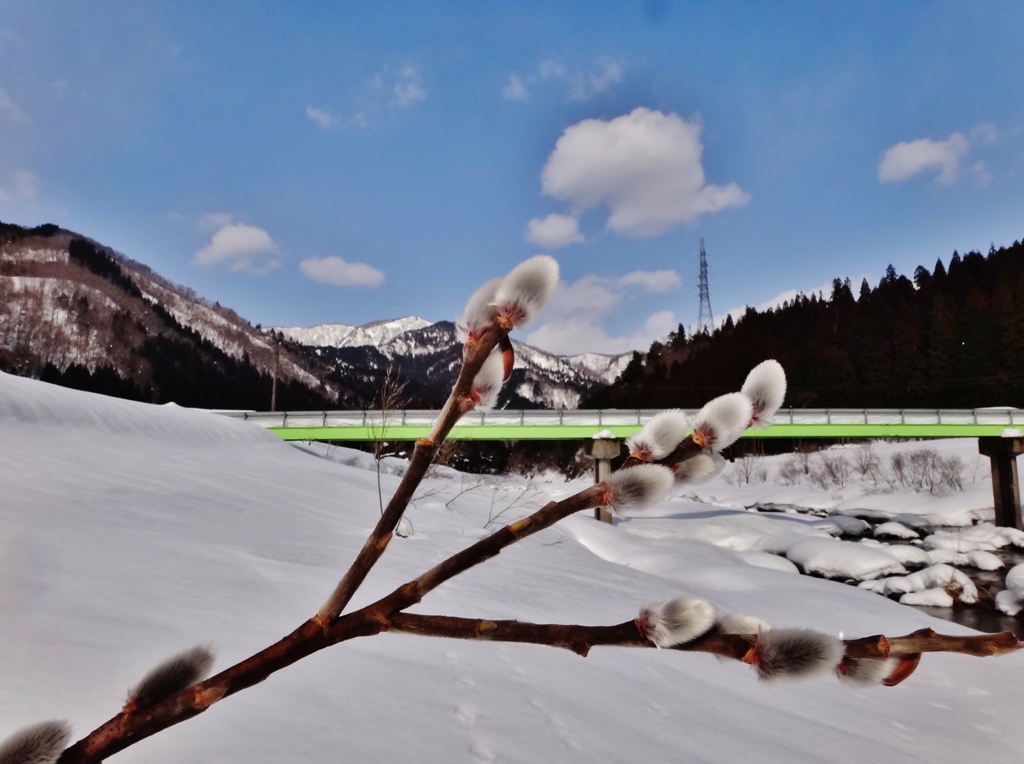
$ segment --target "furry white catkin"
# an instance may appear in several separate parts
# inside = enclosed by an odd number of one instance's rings
[[[617,512],[633,509],[638,509],[657,502],[667,497],[673,485],[674,477],[671,470],[661,465],[644,464],[615,472],[606,482],[610,493],[609,502]]]
[[[502,280],[495,294],[493,303],[498,315],[505,317],[513,328],[521,328],[530,323],[547,305],[554,293],[559,277],[559,267],[557,261],[547,255],[537,255],[519,264]]]
[[[57,760],[67,745],[71,735],[70,725],[65,721],[48,721],[29,726],[17,731],[0,743],[0,764],[51,764]]]
[[[741,390],[752,402],[752,413],[750,426],[767,427],[771,422],[773,417],[784,401],[787,388],[786,376],[782,366],[776,360],[766,360],[753,368],[748,375]]]
[[[495,295],[502,282],[502,278],[494,278],[487,282],[474,292],[468,301],[462,317],[456,321],[457,334],[460,340],[464,342],[470,338],[476,338],[482,330],[492,323],[497,312],[494,303]]]
[[[485,409],[490,409],[496,404],[499,393],[504,380],[504,367],[501,352],[493,351],[488,357],[472,382],[470,395],[474,402],[476,408]]]
[[[691,458],[677,464],[673,467],[677,482],[691,484],[698,484],[709,479],[721,471],[727,462],[720,454],[703,452]]]
[[[655,415],[640,431],[626,441],[630,453],[646,461],[656,461],[670,454],[686,436],[689,429],[689,421],[687,416],[679,410],[671,410]]]
[[[209,646],[200,645],[181,652],[169,658],[149,671],[138,684],[129,691],[128,703],[138,708],[151,706],[204,678],[213,666],[214,656]]]
[[[716,624],[719,631],[726,634],[758,634],[763,631],[766,631],[772,628],[771,624],[764,620],[752,615],[735,613],[721,616]]]
[[[859,685],[881,685],[893,672],[899,664],[899,659],[890,657],[882,659],[858,659],[844,658],[835,668],[836,675],[844,683]]]
[[[676,598],[668,602],[645,606],[641,609],[638,621],[645,636],[659,648],[667,648],[693,641],[707,632],[715,625],[717,613],[715,607],[707,600],[697,597]]]
[[[718,397],[708,402],[695,417],[693,424],[694,440],[708,450],[718,452],[735,442],[747,428],[750,422],[752,413],[752,404],[749,398],[742,393],[730,393]]]
[[[754,666],[761,680],[772,680],[782,678],[806,678],[834,668],[842,658],[845,650],[842,642],[835,637],[809,629],[797,628],[779,628],[760,632],[755,647]]]

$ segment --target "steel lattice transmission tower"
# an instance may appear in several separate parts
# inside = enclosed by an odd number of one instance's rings
[[[709,335],[714,332],[714,321],[710,302],[706,256],[703,236],[700,237],[700,246],[699,307],[697,333],[705,333]]]

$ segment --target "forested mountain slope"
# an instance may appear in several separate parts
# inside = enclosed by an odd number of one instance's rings
[[[831,295],[802,295],[778,309],[760,312],[751,308],[737,321],[728,320],[710,336],[686,337],[682,327],[664,343],[655,343],[646,355],[637,354],[614,385],[591,396],[583,405],[594,407],[697,407],[715,395],[738,389],[750,368],[765,358],[776,358],[785,366],[789,379],[788,405],[795,407],[947,407],[1024,406],[1024,246],[1019,241],[1008,247],[952,256],[946,267],[940,258],[931,270],[920,265],[911,279],[890,268],[876,287],[862,281],[855,294],[849,281],[834,280]]]

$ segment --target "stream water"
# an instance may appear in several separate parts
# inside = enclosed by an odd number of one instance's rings
[[[979,603],[969,605],[957,604],[952,608],[922,607],[917,608],[936,617],[971,627],[980,631],[992,633],[1010,631],[1016,634],[1019,639],[1024,639],[1024,621],[1019,616],[1008,616],[997,609],[994,604],[995,594],[1005,588],[1005,577],[1009,569],[1018,564],[1024,563],[1024,552],[1014,548],[1004,549],[993,552],[1004,561],[1005,568],[994,571],[983,571],[968,567],[961,568],[977,585],[979,592]]]
[[[994,600],[997,593],[1005,589],[1006,573],[1013,567],[1024,562],[1024,551],[1010,545],[992,552],[1004,562],[1004,567],[998,570],[986,571],[968,566],[956,566],[974,582],[978,589],[979,601],[973,604],[956,603],[952,608],[925,606],[913,606],[922,611],[941,619],[957,623],[986,633],[1012,632],[1020,639],[1024,640],[1024,612],[1011,617],[996,608]],[[923,537],[936,531],[948,529],[922,527],[914,529]],[[856,541],[863,537],[873,537],[869,530],[862,536],[842,536],[843,540]],[[884,520],[863,517],[872,528]],[[779,510],[767,507],[757,507],[759,511],[770,512]],[[910,543],[905,541],[888,541],[890,545]]]

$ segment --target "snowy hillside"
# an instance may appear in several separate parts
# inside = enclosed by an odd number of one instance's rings
[[[284,635],[316,611],[350,562],[379,515],[375,472],[367,455],[344,449],[291,447],[254,425],[201,412],[118,401],[0,374],[0,736],[43,718],[68,718],[78,738],[120,710],[126,688],[158,661],[184,647],[212,641],[221,669]],[[558,649],[385,634],[332,647],[109,760],[132,762],[200,761],[263,762],[318,761],[515,762],[1018,762],[1024,743],[1017,704],[1024,677],[1024,654],[982,659],[929,654],[911,679],[894,689],[850,689],[829,676],[801,683],[760,684],[744,665],[669,651],[595,648],[586,659]],[[418,612],[567,623],[616,623],[633,617],[640,605],[686,594],[706,596],[725,611],[751,613],[779,625],[802,625],[844,635],[903,634],[927,625],[950,634],[967,631],[859,588],[763,567],[744,555],[683,534],[637,534],[579,516],[520,544],[428,595]],[[467,492],[471,478],[444,469],[426,481],[408,514],[414,535],[394,540],[353,604],[365,604],[490,531],[495,513],[505,522],[583,485],[489,479]],[[382,480],[386,494],[394,490],[402,462],[388,462]],[[692,502],[678,497],[655,511],[665,523],[675,504]],[[794,521],[776,512],[780,527]],[[722,511],[705,505],[705,517]]]
[[[268,406],[269,395],[246,401],[256,379],[276,374],[282,385],[281,395],[306,406],[336,400],[339,387],[321,383],[324,369],[303,355],[280,349],[277,343],[229,309],[202,299],[190,290],[167,281],[147,267],[74,232],[47,225],[31,229],[0,223],[0,367],[27,376],[61,379],[70,386],[109,390],[118,387],[117,394],[147,400],[172,400],[193,405],[233,407]],[[99,373],[120,384],[89,383],[84,377]]]

